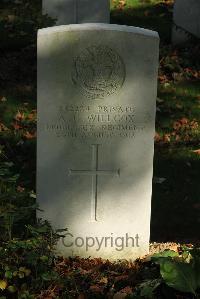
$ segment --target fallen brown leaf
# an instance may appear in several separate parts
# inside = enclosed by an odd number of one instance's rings
[[[26,189],[20,186],[17,186],[17,191],[21,193],[22,192]]]
[[[193,150],[194,153],[198,155],[200,155],[200,149],[196,150]]]
[[[21,127],[18,123],[14,122],[16,123],[12,123],[12,127],[13,126],[15,130],[19,130]]]
[[[154,138],[155,142],[158,142],[162,140],[162,138],[159,134],[159,133],[156,132]]]
[[[90,291],[97,293],[102,293],[103,290],[102,289],[99,285],[94,285],[90,286]]]
[[[108,278],[106,277],[102,277],[99,282],[99,283],[106,284],[108,283]]]
[[[8,131],[9,129],[2,123],[0,123],[0,132],[4,131]]]
[[[23,113],[19,111],[18,111],[14,118],[14,119],[18,121],[22,121],[25,117],[24,113]]]
[[[6,97],[2,96],[4,97],[0,97],[0,101],[2,102],[6,102],[7,101]]]
[[[27,139],[31,139],[36,138],[36,132],[32,133],[31,133],[27,131],[26,131],[24,135],[23,136]]]

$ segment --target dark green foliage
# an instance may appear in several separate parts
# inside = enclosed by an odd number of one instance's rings
[[[200,272],[200,249],[191,249],[186,247],[182,247],[179,253],[171,250],[166,250],[158,254],[154,254],[151,258],[152,263],[159,265],[160,275],[155,272],[154,278],[150,279],[144,279],[144,281],[139,283],[135,286],[133,294],[128,295],[125,299],[137,299],[141,298],[152,299],[175,299],[180,298],[189,299],[200,298],[200,286],[199,282]]]
[[[19,49],[33,43],[36,37],[37,31],[40,28],[47,27],[53,24],[54,20],[42,15],[42,2],[38,0],[34,0],[34,6],[32,1],[23,0],[15,1],[11,0],[7,1],[3,1],[1,0],[0,7],[4,12],[4,13],[0,15],[0,32],[1,38],[0,49]]]
[[[59,236],[51,227],[47,222],[36,222],[35,218],[35,214],[37,206],[35,202],[35,193],[26,191],[22,187],[18,186],[20,175],[15,173],[15,164],[9,161],[1,146],[0,177],[0,291],[0,295],[5,295],[5,298],[24,298],[29,299],[36,298],[30,294],[34,294],[42,289],[47,287],[53,280],[54,284],[58,278],[58,274],[54,270],[54,264],[55,256],[53,250]]]
[[[13,236],[18,236],[23,234],[24,229],[24,225],[27,224],[27,219],[30,219],[30,223],[33,223],[35,218],[35,212],[36,206],[34,197],[32,193],[23,191],[24,192],[17,191],[17,183],[19,179],[19,175],[15,171],[15,167],[13,162],[9,162],[4,159],[0,163],[0,240],[4,241],[7,240],[11,240]],[[1,156],[5,156],[2,148],[1,150]],[[19,228],[16,230],[17,226]]]
[[[57,279],[60,279],[54,269],[54,263],[55,257],[53,252],[53,248],[59,235],[55,234],[48,223],[44,222],[45,223],[38,223],[35,227],[27,226],[26,233],[26,238],[22,239],[16,239],[14,238],[10,241],[2,242],[0,249],[0,289],[2,282],[6,282],[5,290],[1,293],[7,297],[8,299],[11,293],[15,293],[17,298],[35,298],[34,296],[30,296],[30,294],[34,294],[47,287],[53,281],[55,284]],[[24,297],[25,295],[30,297]]]
[[[200,249],[196,249],[190,250],[188,248],[184,248],[180,256],[177,255],[177,253],[169,252],[164,252],[158,255],[153,255],[152,260],[160,265],[160,272],[163,279],[166,284],[170,287],[182,292],[189,293],[196,295],[197,290],[200,289]]]

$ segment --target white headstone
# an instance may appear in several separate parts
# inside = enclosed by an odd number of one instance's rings
[[[81,23],[109,23],[110,19],[110,0],[97,0],[99,1],[93,0],[43,0],[43,13],[48,15],[53,18],[57,20],[56,23],[58,25],[63,25]]]
[[[42,217],[49,220],[55,228],[68,228],[68,233],[62,242],[58,243],[58,251],[66,256],[73,255],[98,257],[114,259],[130,259],[147,254],[149,247],[151,203],[155,115],[157,84],[158,52],[159,39],[157,33],[139,28],[115,25],[95,24],[60,26],[39,30],[38,39],[38,121],[37,166],[37,190],[40,206],[44,211]]]
[[[198,0],[176,0],[174,5],[173,16],[173,20],[174,24],[172,34],[172,43],[175,44],[180,44],[186,42],[190,39],[190,34],[199,38],[200,38],[200,1]]]

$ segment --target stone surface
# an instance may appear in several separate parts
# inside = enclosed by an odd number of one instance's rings
[[[57,19],[56,24],[59,25],[64,25],[80,23],[109,23],[110,19],[110,11],[109,0],[100,0],[96,1],[92,0],[43,0],[43,13],[46,14],[55,19]]]
[[[173,14],[173,18],[174,24],[177,26],[173,26],[172,36],[172,40],[173,44],[180,44],[186,42],[191,38],[190,34],[200,38],[200,1],[198,0],[176,0],[174,6]],[[185,33],[188,32],[189,34]]]
[[[95,24],[81,24],[55,27],[39,30],[38,39],[38,121],[37,166],[37,191],[40,208],[44,210],[40,216],[50,221],[55,228],[68,228],[68,234],[58,245],[58,254],[99,257],[114,259],[122,258],[133,259],[148,253],[149,247],[151,203],[156,94],[157,88],[158,49],[159,39],[157,33],[139,28],[115,25]]]

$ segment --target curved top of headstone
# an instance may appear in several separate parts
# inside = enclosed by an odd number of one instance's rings
[[[150,30],[142,28],[131,26],[122,25],[110,24],[98,23],[100,24],[94,23],[87,23],[83,24],[74,24],[57,26],[45,28],[38,30],[38,35],[49,34],[58,32],[73,31],[81,31],[94,30],[92,31],[99,30],[105,30],[110,31],[125,32],[134,33],[140,35],[149,36],[153,38],[158,38],[159,40],[159,36],[157,32]]]

